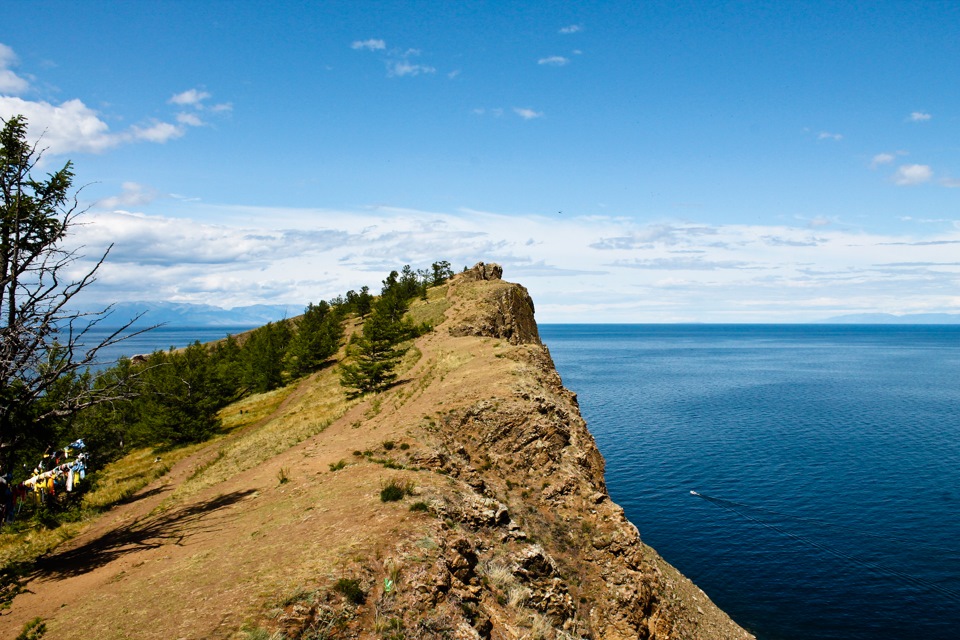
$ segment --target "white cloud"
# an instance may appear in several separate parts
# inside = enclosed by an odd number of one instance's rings
[[[583,25],[575,24],[561,28],[558,33],[566,35],[573,34],[582,31],[583,27],[581,26]]]
[[[7,118],[19,114],[24,115],[28,121],[28,134],[32,141],[41,139],[40,147],[55,155],[77,151],[82,152],[99,153],[123,143],[123,136],[109,131],[107,123],[100,119],[97,113],[77,99],[67,101],[59,105],[55,105],[42,101],[28,101],[14,97],[0,97],[0,116]]]
[[[933,176],[932,168],[928,165],[914,164],[909,165],[904,165],[900,166],[892,177],[895,184],[902,186],[910,186],[925,183],[931,180]]]
[[[17,95],[26,92],[29,88],[29,82],[25,79],[17,75],[11,68],[17,66],[18,62],[18,58],[13,49],[4,44],[0,43],[0,93]]]
[[[538,118],[543,117],[544,113],[533,110],[534,109],[526,108],[514,107],[513,110],[516,114],[525,120],[529,120]]]
[[[394,60],[388,61],[387,65],[388,71],[388,76],[395,77],[416,76],[422,74],[432,74],[436,72],[436,68],[425,65],[414,64],[405,59]]]
[[[176,94],[169,99],[169,103],[182,106],[186,106],[190,105],[195,106],[200,106],[204,100],[211,97],[210,93],[196,89],[189,89],[189,90]]]
[[[828,139],[838,141],[842,139],[843,135],[838,133],[834,133],[825,131],[821,131],[818,135],[818,140],[823,140]]]
[[[273,301],[299,306],[367,285],[376,290],[385,274],[405,263],[420,269],[439,259],[449,260],[457,269],[482,261],[503,263],[506,279],[523,283],[534,297],[540,322],[613,321],[629,322],[696,321],[805,321],[862,310],[897,312],[907,307],[935,311],[960,311],[955,283],[960,271],[955,254],[960,240],[960,226],[927,227],[925,236],[875,234],[840,227],[816,229],[778,225],[730,225],[669,221],[643,222],[621,217],[508,215],[466,209],[447,213],[380,207],[347,211],[217,206],[180,203],[177,210],[190,212],[185,219],[102,210],[100,204],[74,238],[91,256],[111,242],[116,243],[95,290],[107,300],[142,299],[144,291],[155,292],[155,298],[200,302],[215,299],[224,306]],[[126,184],[116,203],[149,197],[149,188]]]
[[[157,121],[146,127],[133,126],[127,134],[121,134],[121,137],[130,140],[142,140],[161,144],[173,139],[183,136],[185,132],[184,128],[170,123]]]
[[[416,64],[410,61],[410,59],[422,55],[419,49],[411,48],[401,53],[394,52],[387,60],[387,72],[389,77],[395,77],[416,76],[422,74],[432,74],[437,71],[434,67],[426,65]]]
[[[155,189],[133,182],[126,182],[121,185],[121,193],[117,195],[104,198],[96,202],[94,206],[99,209],[107,209],[111,210],[121,208],[129,208],[142,206],[154,201],[159,197],[159,193]]]
[[[882,165],[890,164],[895,161],[895,156],[893,154],[885,153],[881,153],[874,156],[871,161],[871,168],[875,168]]]
[[[384,40],[380,39],[369,39],[362,41],[355,41],[351,44],[351,48],[355,50],[363,50],[363,49],[372,51],[383,50],[386,48],[386,44]]]
[[[36,102],[26,101],[19,98],[0,97],[0,115],[6,118],[18,114],[24,115],[28,121],[28,136],[33,140],[39,140],[39,146],[50,154],[59,155],[74,152],[101,153],[122,144],[139,141],[162,143],[170,139],[182,136],[184,132],[182,127],[167,122],[155,121],[146,126],[135,125],[123,132],[111,132],[107,123],[102,120],[96,112],[88,108],[81,100],[73,99],[56,106],[42,101]]]
[[[538,60],[538,64],[540,65],[563,66],[569,63],[571,61],[569,59],[561,56],[549,56]]]
[[[200,117],[193,113],[179,113],[176,117],[177,121],[181,124],[192,126],[201,126],[205,123],[200,119]]]
[[[914,122],[922,122],[929,121],[932,117],[932,115],[924,112],[915,111],[910,114],[908,118],[909,121]]]

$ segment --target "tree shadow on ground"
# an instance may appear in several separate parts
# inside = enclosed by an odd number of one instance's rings
[[[171,485],[161,485],[150,489],[140,491],[119,500],[116,503],[109,505],[109,509],[119,505],[129,504],[171,490]]]
[[[141,519],[114,529],[98,538],[71,549],[42,557],[35,563],[29,579],[59,579],[80,575],[105,565],[125,555],[170,544],[180,545],[189,536],[217,530],[217,519],[209,517],[254,493],[254,489],[229,493],[209,500]]]

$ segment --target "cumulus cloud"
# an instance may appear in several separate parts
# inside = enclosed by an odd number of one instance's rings
[[[365,50],[374,51],[386,49],[386,44],[384,40],[380,39],[367,39],[369,40],[355,41],[351,44],[351,48],[355,50]]]
[[[538,59],[538,65],[563,66],[569,63],[571,61],[569,59],[562,56],[558,56],[554,55],[556,56],[551,56]]]
[[[538,118],[543,117],[544,113],[533,110],[534,109],[526,108],[514,107],[513,111],[519,116],[525,120],[529,120]]]
[[[908,118],[909,121],[914,122],[924,122],[929,121],[932,117],[932,115],[924,112],[915,111],[910,114]]]
[[[29,88],[29,82],[15,73],[11,68],[18,65],[19,60],[13,49],[4,44],[0,43],[0,93],[16,95],[26,92]]]
[[[910,186],[922,184],[928,182],[932,179],[933,175],[930,165],[914,164],[900,166],[892,177],[894,183],[900,186]]]
[[[564,35],[568,35],[580,32],[583,28],[582,25],[574,24],[562,28],[557,32]]]
[[[49,155],[59,155],[71,153],[102,153],[119,146],[139,142],[163,143],[184,136],[187,126],[199,126],[204,123],[195,112],[206,109],[204,101],[211,97],[210,93],[197,89],[190,89],[169,98],[168,103],[180,107],[191,107],[194,112],[183,112],[174,116],[175,123],[159,119],[152,119],[134,124],[121,131],[113,131],[100,113],[86,105],[82,100],[75,98],[56,104],[42,100],[28,100],[12,95],[0,95],[0,117],[8,118],[18,114],[25,116],[28,123],[28,137]],[[15,55],[9,47],[0,44],[0,70],[16,61]],[[230,111],[230,104],[221,104],[209,108],[210,112]],[[0,85],[5,77],[0,72]]]
[[[40,147],[55,155],[73,152],[101,153],[124,142],[130,135],[111,132],[107,123],[102,120],[96,112],[77,99],[69,100],[59,105],[55,105],[44,101],[27,101],[20,98],[0,96],[0,116],[7,118],[17,114],[23,114],[28,119],[28,132],[31,139],[40,140]]]

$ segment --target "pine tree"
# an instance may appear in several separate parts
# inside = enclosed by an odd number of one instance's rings
[[[394,320],[378,309],[365,321],[360,335],[354,338],[348,348],[348,354],[351,358],[352,362],[341,365],[340,377],[342,386],[349,388],[348,395],[354,397],[387,389],[397,379],[396,368],[408,348],[400,344],[409,335],[409,329],[404,323]]]
[[[303,315],[298,319],[296,330],[287,349],[286,355],[288,370],[292,376],[299,377],[317,370],[338,350],[343,332],[340,314],[326,302],[322,301],[316,305],[309,304]]]

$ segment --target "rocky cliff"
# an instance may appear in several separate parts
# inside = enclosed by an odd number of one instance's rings
[[[539,340],[531,298],[523,287],[502,280],[499,266],[480,264],[436,290],[410,312],[433,315],[436,330],[416,340],[397,385],[387,392],[345,404],[332,371],[321,372],[304,382],[269,415],[190,457],[128,507],[50,560],[50,567],[65,567],[97,552],[101,560],[84,571],[49,570],[15,601],[7,628],[39,614],[59,638],[484,638],[709,639],[753,637],[730,620],[708,597],[650,549],[606,492],[603,460],[578,410],[576,395],[564,388],[546,347]],[[393,488],[396,501],[384,501],[383,491]]]

